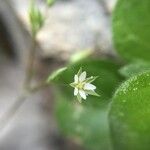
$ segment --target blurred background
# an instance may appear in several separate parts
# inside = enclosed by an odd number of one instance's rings
[[[81,51],[85,51],[92,50],[94,57],[114,57],[115,55],[113,48],[111,36],[111,15],[116,2],[116,0],[56,0],[53,6],[48,9],[46,15],[46,20],[44,25],[37,35],[36,42],[36,51],[37,49],[34,71],[35,78],[33,82],[35,83],[42,79],[47,78],[48,74],[57,68],[66,64],[72,56]],[[17,111],[10,121],[0,130],[0,150],[84,150],[84,148],[77,142],[69,138],[64,137],[58,129],[54,113],[54,101],[53,94],[54,90],[49,87],[48,88],[39,92],[34,95],[29,97]],[[20,94],[24,78],[25,78],[25,70],[29,49],[30,49],[32,40],[30,32],[30,26],[28,16],[29,0],[0,0],[0,118],[1,124],[5,115],[5,114]],[[38,0],[37,4],[42,12],[44,13],[46,5],[44,0]]]

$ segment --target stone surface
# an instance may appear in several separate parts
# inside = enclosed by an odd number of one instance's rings
[[[79,51],[89,49],[95,49],[95,47],[100,51],[107,53],[111,52],[113,48],[112,43],[111,34],[110,19],[110,15],[114,6],[116,0],[69,0],[71,1],[63,0],[58,0],[53,6],[46,11],[47,18],[44,26],[38,34],[37,39],[40,45],[42,50],[41,54],[45,57],[55,57],[64,59],[68,59],[71,55]],[[28,29],[29,25],[27,11],[29,4],[29,0],[24,1],[14,0],[10,0],[14,3],[18,4],[13,6]],[[45,15],[44,10],[45,6],[43,2],[39,1],[39,6]]]
[[[63,57],[67,57],[71,54],[77,51],[82,50],[89,49],[93,49],[95,45],[97,35],[102,29],[102,21],[104,24],[105,20],[105,17],[104,19],[102,9],[99,5],[97,1],[93,0],[81,0],[73,0],[75,1],[60,2],[55,4],[49,11],[49,17],[47,20],[45,25],[41,31],[38,35],[38,40],[41,46],[44,50],[44,55],[56,55],[61,54],[65,56]],[[55,52],[57,51],[58,53]]]

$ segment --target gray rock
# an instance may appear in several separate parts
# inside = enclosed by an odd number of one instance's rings
[[[60,57],[60,55],[65,59],[69,58],[70,56],[78,51],[89,49],[94,49],[97,45],[99,49],[103,50],[108,50],[112,49],[112,46],[111,35],[109,17],[105,12],[104,8],[99,4],[97,0],[71,0],[73,1],[62,2],[60,1],[53,6],[49,11],[48,19],[46,21],[45,25],[38,35],[38,40],[42,48],[43,52],[42,54],[45,56],[51,56]]]
[[[39,33],[37,37],[37,41],[38,41],[42,49],[41,54],[44,57],[50,57],[61,58],[66,60],[73,54],[79,51],[89,49],[95,49],[95,48],[101,52],[107,53],[112,52],[113,47],[112,44],[111,34],[110,19],[110,14],[114,6],[116,0],[62,0],[58,0],[47,12],[47,17],[46,22],[44,26]],[[27,11],[29,3],[29,0],[27,0],[21,4],[18,0],[16,1],[10,0],[18,4],[15,8],[20,16],[25,25],[29,28],[28,24],[29,25],[27,17]],[[39,0],[39,6],[44,13],[45,4]]]

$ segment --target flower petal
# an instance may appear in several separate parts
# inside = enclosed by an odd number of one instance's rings
[[[78,76],[76,74],[74,77],[74,82],[77,83],[78,83]]]
[[[75,97],[78,93],[78,88],[75,88],[74,91],[74,92]]]
[[[81,74],[79,77],[79,81],[81,82],[85,80],[86,78],[86,72],[85,71],[82,73]]]
[[[84,99],[86,99],[86,94],[83,90],[79,90],[79,92],[80,96]]]
[[[87,82],[84,86],[84,89],[87,90],[95,90],[96,88],[97,87],[92,84],[88,83]]]

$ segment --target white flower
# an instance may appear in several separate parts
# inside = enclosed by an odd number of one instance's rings
[[[94,91],[96,88],[96,86],[90,83],[94,81],[97,77],[92,77],[94,76],[87,78],[86,79],[86,74],[85,70],[84,72],[82,72],[82,68],[81,67],[79,71],[74,77],[74,82],[70,84],[73,88],[74,86],[74,95],[77,96],[77,97],[80,103],[83,97],[83,99],[86,99],[88,95],[100,96]]]

